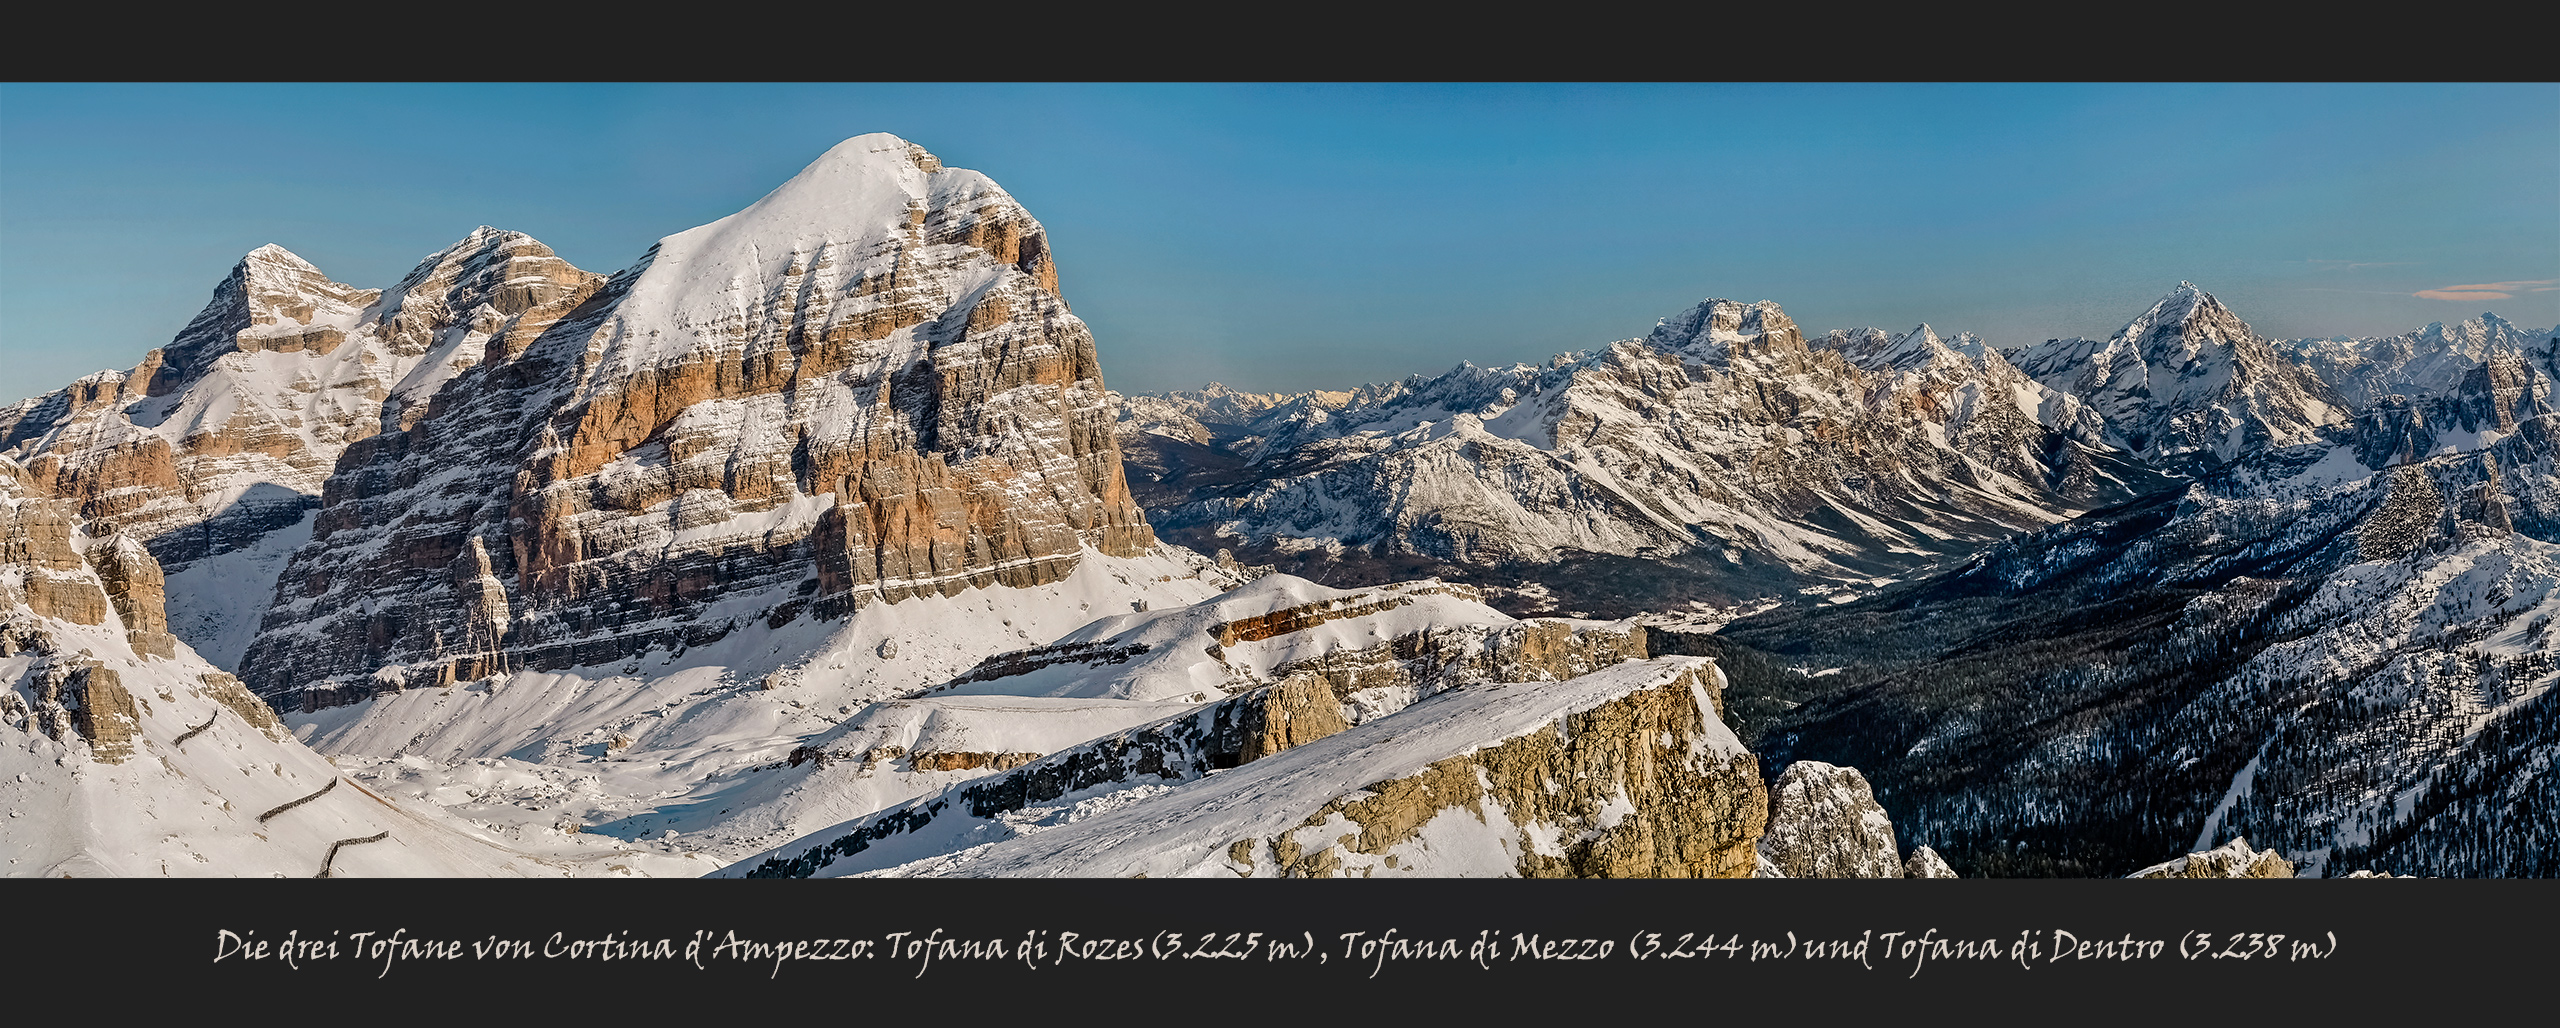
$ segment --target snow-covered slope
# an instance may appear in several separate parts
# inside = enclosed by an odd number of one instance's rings
[[[1038,877],[1749,876],[1767,800],[1755,763],[1717,715],[1714,665],[1701,657],[1628,661],[1563,682],[1471,685],[1235,766],[1215,758],[1228,704],[1095,742],[1008,773],[826,830],[725,870],[728,876],[828,877],[875,872],[905,875]]]
[[[290,736],[271,710],[234,679],[159,630],[158,569],[142,546],[119,534],[93,535],[76,501],[41,497],[14,463],[0,459],[0,784],[0,850],[7,877],[536,876],[625,873],[700,874],[700,863],[630,852],[609,840],[542,833],[525,842],[504,841],[428,805],[402,804],[354,779]]]
[[[922,597],[869,607],[847,620],[801,618],[774,627],[758,621],[704,645],[639,654],[604,664],[514,671],[475,681],[384,687],[357,703],[284,716],[313,745],[380,790],[432,803],[497,830],[536,832],[574,821],[583,833],[675,855],[696,853],[726,862],[806,832],[1194,705],[1147,700],[967,696],[906,698],[962,675],[1003,649],[1056,637],[1109,610],[1174,606],[1215,596],[1232,582],[1213,563],[1166,553],[1127,559],[1088,552],[1067,580],[1046,585]]]

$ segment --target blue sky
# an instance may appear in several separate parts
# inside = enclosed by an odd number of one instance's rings
[[[183,326],[243,252],[273,241],[344,282],[378,288],[481,223],[528,232],[591,271],[623,268],[656,239],[743,208],[843,137],[892,131],[1006,186],[1050,229],[1067,298],[1095,330],[1108,383],[1124,390],[1190,388],[1212,379],[1259,390],[1337,387],[1474,363],[1531,360],[1632,336],[1706,296],[1777,300],[1811,332],[1867,325],[1977,331],[1999,345],[2110,332],[2182,279],[2203,284],[2268,336],[2381,335],[2493,311],[2532,329],[2560,322],[2560,85],[710,85],[8,85],[0,98],[0,404],[47,391],[91,370],[128,367]]]

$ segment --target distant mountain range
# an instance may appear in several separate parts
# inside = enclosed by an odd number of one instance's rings
[[[1527,364],[1301,394],[1107,392],[1091,334],[1064,302],[1048,232],[994,182],[889,135],[848,139],[744,212],[663,239],[619,273],[578,270],[526,235],[481,227],[382,290],[346,285],[273,245],[248,253],[192,322],[139,361],[0,411],[0,780],[14,780],[0,840],[10,875],[648,875],[1767,876],[2122,875],[2247,837],[2304,873],[2553,874],[2555,716],[2547,627],[2560,606],[2560,503],[2549,417],[2560,339],[2488,316],[2378,340],[2273,341],[2185,282],[2112,336],[2003,350],[1928,326],[1806,334],[1775,304],[1708,299],[1634,338]]]

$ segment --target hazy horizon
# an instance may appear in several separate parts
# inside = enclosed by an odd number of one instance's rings
[[[1836,328],[1971,330],[1996,346],[2110,333],[2182,280],[2195,281],[2271,338],[2387,335],[2494,312],[2528,329],[2560,323],[2560,85],[847,86],[35,85],[0,85],[0,359],[0,404],[51,391],[86,373],[129,368],[176,333],[249,249],[275,242],[348,284],[378,289],[480,224],[528,232],[587,270],[620,270],[657,239],[742,209],[844,137],[891,131],[1005,186],[1049,229],[1067,299],[1094,330],[1110,386],[1139,393],[1224,384],[1257,392],[1331,388],[1545,357],[1631,337],[1706,297],[1776,301],[1812,335]]]

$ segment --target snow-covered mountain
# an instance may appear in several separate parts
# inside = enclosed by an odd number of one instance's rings
[[[2491,316],[2385,339],[2269,343],[2204,291],[2184,284],[2112,337],[2000,352],[1971,334],[1863,329],[1808,339],[1776,304],[1706,300],[1637,338],[1529,363],[1303,394],[1107,392],[1088,331],[1066,306],[1046,230],[998,186],[891,135],[851,138],[743,212],[664,239],[618,274],[581,272],[524,235],[480,228],[382,291],[341,284],[275,246],[248,254],[193,323],[139,364],[0,410],[0,765],[14,780],[0,841],[15,874],[436,874],[1868,876],[2122,872],[2247,833],[2308,873],[2549,874],[2555,717],[2546,623],[2560,614],[2560,496],[2551,385],[2560,345]],[[1712,627],[1795,596],[1823,600]]]
[[[369,695],[378,681],[467,681],[518,668],[553,669],[686,651],[748,626],[990,586],[1037,587],[1064,581],[1088,554],[1137,558],[1153,541],[1122,480],[1090,334],[1063,304],[1041,226],[982,174],[948,168],[906,141],[878,134],[846,141],[744,212],[666,239],[545,328],[489,336],[480,361],[443,384],[426,417],[358,442],[341,459],[307,545],[287,565],[241,673],[256,689],[300,706],[323,706]]]
[[[2464,378],[2499,354],[2529,355],[2547,376],[2551,331],[2524,330],[2492,312],[2449,325],[2439,321],[2412,332],[2382,338],[2297,340],[2284,344],[2299,362],[2329,383],[2352,406],[2363,409],[2392,394],[2420,397],[2438,396],[2457,391]]]
[[[2478,449],[2515,430],[2519,422],[2554,411],[2552,378],[2560,349],[2552,331],[2525,332],[2491,312],[2451,326],[2438,322],[2414,332],[2376,339],[2305,340],[2291,344],[2299,360],[2331,382],[2357,411],[2355,438],[2360,461],[2375,469],[2443,453]]]
[[[1051,640],[1109,611],[1191,603],[1234,586],[1234,572],[1153,540],[1122,479],[1090,336],[1064,305],[1044,230],[994,183],[889,135],[849,139],[743,213],[663,240],[635,266],[609,278],[576,271],[524,236],[482,229],[383,293],[339,285],[276,247],[251,254],[187,331],[130,375],[105,374],[8,410],[0,427],[35,496],[66,496],[174,556],[179,635],[204,641],[311,740],[366,780],[510,832],[576,823],[677,856],[769,829],[732,804],[738,783],[866,704],[949,679],[996,652]],[[1049,748],[1125,723],[1027,725]],[[700,847],[660,839],[667,825],[703,834]],[[695,795],[727,797],[719,812],[685,805]]]
[[[568,265],[530,237],[484,227],[426,259],[389,291],[341,285],[281,246],[262,246],[242,259],[205,307],[174,339],[127,372],[102,372],[0,411],[0,454],[20,462],[40,492],[80,500],[82,513],[144,543],[170,575],[169,606],[182,634],[214,660],[233,667],[248,644],[286,557],[311,537],[311,520],[341,453],[357,440],[413,426],[444,382],[481,359],[488,340],[497,335],[530,336],[586,297],[602,279]]]
[[[1867,583],[2135,494],[2152,476],[2073,439],[2099,431],[2072,399],[2038,385],[1970,336],[1950,345],[1925,324],[1902,335],[1842,334],[1809,343],[1776,304],[1709,300],[1658,326],[1650,336],[1527,366],[1459,368],[1439,377],[1364,389],[1346,403],[1303,397],[1228,426],[1224,466],[1199,458],[1182,503],[1157,484],[1151,519],[1170,538],[1346,580],[1396,576],[1420,569],[1526,593],[1505,598],[1524,610],[1583,578],[1587,560],[1617,558],[1677,565],[1711,586],[1711,601]],[[1152,421],[1123,422],[1125,447],[1162,447]],[[1578,594],[1565,608],[1633,612]],[[1662,599],[1620,595],[1618,605]]]
[[[2087,405],[2106,428],[2106,442],[2161,466],[2185,469],[2209,466],[2267,448],[2304,444],[2350,426],[2353,406],[2319,376],[2295,362],[2202,288],[2184,282],[2105,341],[2057,339],[2021,350],[2012,357],[2017,367],[2047,386]]]

